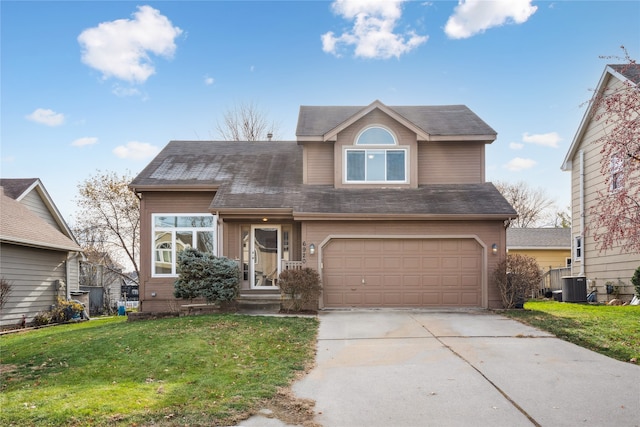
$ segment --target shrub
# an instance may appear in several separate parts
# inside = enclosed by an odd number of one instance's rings
[[[529,256],[517,254],[509,254],[506,258],[498,264],[493,274],[493,279],[499,290],[504,308],[510,309],[524,303],[528,294],[539,287],[542,277],[541,271],[535,258]]]
[[[84,307],[79,303],[75,301],[67,300],[58,297],[56,305],[53,308],[51,312],[51,323],[61,323],[66,322],[70,320],[75,317],[81,317]]]
[[[231,301],[235,299],[239,292],[239,269],[236,262],[224,257],[217,257],[209,253],[202,252],[196,249],[190,248],[178,253],[178,263],[177,267],[179,275],[178,279],[174,282],[174,297],[191,300],[201,297],[210,303],[214,302]]]
[[[51,323],[52,321],[52,312],[48,311],[49,312],[45,311],[41,312],[38,312],[34,317],[32,322],[34,326],[43,326]]]
[[[280,288],[281,294],[288,297],[283,303],[283,308],[288,311],[300,311],[304,309],[313,306],[317,308],[317,300],[321,292],[320,277],[316,270],[309,268],[305,268],[300,270],[285,270],[279,276],[278,284]]]
[[[637,297],[640,298],[640,266],[635,270],[634,274],[631,279],[631,283],[634,285],[635,291]]]
[[[0,279],[0,309],[2,309],[8,300],[10,294],[12,290],[12,284],[7,280],[3,277],[1,278]]]

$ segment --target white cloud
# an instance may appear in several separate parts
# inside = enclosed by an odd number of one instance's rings
[[[392,57],[398,58],[402,55],[414,49],[427,41],[428,37],[419,35],[412,31],[408,31],[402,34],[394,32],[396,25],[402,14],[402,3],[406,0],[369,0],[365,1],[343,0],[335,0],[332,4],[332,9],[336,15],[340,15],[345,19],[353,21],[353,26],[350,31],[345,32],[338,36],[331,32],[327,32],[321,36],[323,51],[339,57],[341,48],[345,46],[355,46],[355,57],[378,59],[388,59]]]
[[[176,47],[174,40],[183,32],[180,28],[174,27],[167,17],[161,15],[159,11],[149,6],[138,6],[138,10],[133,15],[133,19],[122,19],[101,23],[96,27],[84,30],[77,38],[82,48],[82,62],[102,73],[104,78],[113,77],[133,83],[144,83],[155,71],[149,53],[169,58],[173,57]]]
[[[523,134],[523,141],[529,143],[556,148],[557,148],[559,143],[562,139],[557,132],[551,132],[544,134],[533,134],[533,135],[526,133]]]
[[[52,110],[48,109],[37,108],[34,112],[26,116],[27,119],[37,123],[43,124],[49,126],[58,126],[64,123],[64,115],[61,113],[57,113]]]
[[[141,95],[141,93],[137,88],[133,87],[125,87],[119,84],[115,84],[112,88],[112,93],[119,97],[123,97],[136,96]]]
[[[534,167],[537,163],[535,160],[516,157],[503,166],[509,170],[515,172],[527,169]]]
[[[156,155],[159,151],[158,147],[156,147],[148,143],[141,142],[135,141],[131,141],[125,146],[119,146],[114,149],[113,153],[120,158],[136,160],[140,160],[152,157]]]
[[[204,78],[204,84],[208,86],[212,85],[215,81],[212,77],[205,75]]]
[[[513,150],[519,150],[523,148],[524,146],[525,145],[521,143],[511,142],[509,145],[509,147]]]
[[[78,147],[83,147],[89,145],[93,145],[97,143],[99,138],[95,137],[83,137],[73,141],[70,145]]]
[[[454,11],[454,13],[447,22],[445,28],[445,33],[451,38],[456,39],[467,38],[493,27],[501,26],[507,23],[512,23],[521,24],[527,21],[537,10],[537,6],[532,6],[532,0],[494,0],[490,1],[482,0],[460,0]]]

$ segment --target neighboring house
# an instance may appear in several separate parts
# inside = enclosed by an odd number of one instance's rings
[[[617,246],[607,251],[599,252],[588,228],[591,218],[590,209],[596,202],[598,190],[612,191],[616,189],[606,189],[605,178],[601,173],[601,145],[593,143],[606,132],[602,122],[594,122],[592,109],[588,108],[579,126],[561,167],[565,171],[571,171],[572,213],[572,272],[574,276],[586,277],[589,290],[598,290],[598,301],[606,301],[613,297],[606,292],[606,284],[610,282],[617,286],[620,281],[625,284],[620,295],[623,299],[630,300],[634,291],[630,281],[636,268],[640,265],[640,253],[623,253]],[[625,82],[640,83],[640,65],[607,65],[596,88],[596,93],[613,90],[622,86]],[[617,162],[612,162],[611,174],[620,173]]]
[[[496,132],[465,106],[389,106],[377,101],[367,106],[301,106],[299,112],[296,141],[261,142],[205,141],[171,141],[129,185],[141,198],[141,249],[140,290],[141,312],[165,311],[177,305],[173,293],[176,270],[176,250],[186,245],[236,260],[242,269],[241,294],[278,294],[277,276],[285,268],[304,266],[319,270],[323,288],[318,307],[499,307],[501,303],[497,288],[490,280],[491,273],[506,253],[506,224],[518,215],[493,184],[485,182],[485,146],[495,140]]]
[[[20,322],[24,316],[28,324],[38,312],[48,311],[55,302],[57,297],[76,299],[80,298],[79,285],[79,262],[82,257],[82,250],[39,179],[0,179],[0,275],[12,284],[12,289],[8,301],[0,314],[0,326],[14,325]]]
[[[526,255],[535,258],[542,270],[546,271],[553,269],[569,267],[571,264],[571,228],[509,228],[507,231],[507,250],[509,254],[517,254]]]
[[[89,306],[91,315],[100,314],[104,313],[106,308],[116,309],[118,301],[122,301],[122,290],[124,283],[124,279],[121,274],[122,268],[115,262],[114,262],[109,254],[104,252],[89,251],[84,253],[88,260],[80,263],[80,289],[89,293]]]

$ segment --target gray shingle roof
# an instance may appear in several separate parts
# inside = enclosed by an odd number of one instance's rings
[[[495,135],[496,131],[488,125],[467,107],[463,105],[447,105],[443,106],[386,106],[408,120],[428,134],[442,136],[453,135]],[[366,108],[366,106],[300,106],[298,121],[296,133],[298,137],[323,135]]]
[[[81,251],[81,248],[72,240],[19,202],[10,197],[0,193],[0,239],[4,242],[29,246],[68,251]]]
[[[491,183],[477,184],[441,185],[422,186],[416,189],[337,189],[330,186],[303,185],[302,180],[302,148],[294,142],[253,142],[171,141],[158,155],[131,183],[131,187],[139,190],[168,188],[195,185],[218,189],[211,203],[211,210],[240,209],[287,209],[300,214],[327,214],[442,215],[515,216],[515,211]]]
[[[640,64],[610,64],[609,66],[617,72],[623,75],[632,82],[636,84],[640,84]]]
[[[302,183],[302,148],[292,141],[266,142],[200,141],[171,141],[131,183],[131,187],[137,188],[163,186],[206,186],[214,188],[227,183],[231,185],[229,191],[247,194],[280,192],[282,188],[293,182]]]
[[[571,249],[571,228],[507,228],[507,248],[562,248]]]
[[[12,178],[0,178],[0,184],[4,189],[5,195],[15,200],[21,195],[34,183],[39,179],[37,178],[20,178],[16,179]]]

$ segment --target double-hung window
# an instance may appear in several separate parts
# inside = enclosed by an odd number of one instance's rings
[[[177,253],[188,248],[195,248],[203,252],[215,254],[215,234],[216,216],[209,214],[152,214],[153,228],[153,245],[152,276],[156,277],[171,276],[176,276]]]
[[[407,149],[399,146],[393,134],[383,127],[374,126],[366,129],[358,135],[354,146],[345,149],[345,182],[350,183],[407,183]]]

